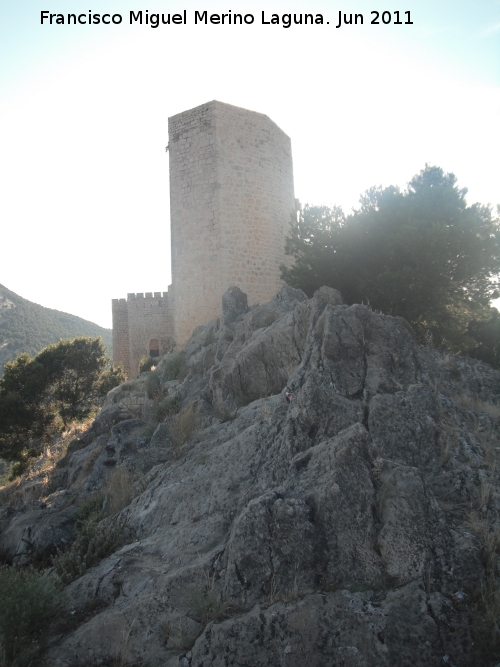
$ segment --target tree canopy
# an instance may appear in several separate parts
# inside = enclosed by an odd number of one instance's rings
[[[419,340],[458,352],[470,351],[475,346],[474,329],[469,323],[489,320],[497,312],[489,306],[491,299],[498,297],[500,262],[500,225],[489,207],[478,204],[468,206],[465,197],[467,190],[458,188],[456,177],[440,168],[426,165],[425,169],[412,179],[403,193],[397,187],[371,188],[360,198],[360,208],[347,216],[338,208],[306,206],[300,219],[287,243],[287,252],[296,260],[292,268],[282,267],[282,276],[290,285],[302,288],[309,296],[322,285],[329,285],[339,290],[347,304],[364,303],[387,314],[402,316],[414,327]]]
[[[3,377],[0,381],[0,457],[12,461],[25,461],[39,452],[40,443],[35,440],[44,437],[59,423],[65,427],[70,421],[84,419],[110,390],[125,380],[122,369],[113,366],[107,367],[110,359],[106,356],[102,338],[79,337],[72,340],[63,340],[44,349],[33,358],[24,353],[13,361],[6,364]]]

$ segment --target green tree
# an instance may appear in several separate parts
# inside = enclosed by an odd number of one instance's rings
[[[120,368],[113,366],[106,370],[109,361],[101,338],[95,338],[80,337],[72,340],[63,340],[44,349],[35,357],[35,361],[45,369],[48,380],[46,402],[54,406],[58,414],[62,419],[65,426],[72,420],[85,418],[105,395],[114,387],[125,380],[123,372]]]
[[[30,358],[28,354],[22,354],[15,360],[6,364],[4,376],[0,381],[0,456],[9,461],[25,461],[35,455],[41,445],[34,440],[42,437],[53,423],[55,415],[49,404],[45,400],[48,381],[46,369],[34,359]]]
[[[70,340],[63,340],[46,348],[33,358],[24,353],[5,366],[4,376],[0,381],[0,456],[7,460],[24,462],[38,453],[41,443],[35,440],[46,436],[59,417],[65,427],[70,421],[84,419],[98,405],[109,390],[125,380],[122,369],[112,366],[108,368],[109,360],[105,353],[102,340],[81,337]]]
[[[282,267],[282,277],[291,285],[302,288],[310,295],[323,284],[338,288],[347,304],[364,302],[385,313],[402,316],[413,325],[419,340],[461,352],[466,351],[473,343],[468,325],[473,320],[481,321],[490,315],[489,302],[498,296],[498,274],[500,270],[500,239],[499,222],[492,217],[490,208],[476,204],[468,206],[465,199],[466,190],[457,188],[455,176],[437,167],[426,166],[409,184],[405,193],[394,187],[370,189],[360,200],[361,207],[346,218],[338,208],[306,207],[302,218],[288,241],[287,252],[294,257],[295,263],[290,269]]]
[[[3,661],[0,657],[1,664],[16,667],[28,667],[35,664],[36,658],[46,643],[47,630],[54,617],[63,612],[63,597],[54,578],[30,570],[13,567],[0,567],[0,618],[1,650]]]

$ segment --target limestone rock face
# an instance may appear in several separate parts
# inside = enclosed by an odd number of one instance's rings
[[[241,291],[238,287],[233,286],[226,291],[222,298],[222,310],[223,312],[222,321],[224,325],[230,325],[237,319],[239,315],[245,314],[248,310],[247,295]]]
[[[33,502],[23,506],[21,510],[13,511],[9,519],[8,525],[2,532],[0,536],[0,555],[2,559],[15,565],[28,565],[40,554],[54,554],[57,548],[61,548],[70,543],[73,537],[74,529],[74,523],[73,516],[77,507],[72,506],[54,509],[42,502]]]
[[[6,562],[28,562],[33,552],[20,546],[25,535],[45,531],[36,544],[49,551],[60,544],[75,504],[100,492],[106,495],[111,471],[124,468],[143,475],[133,500],[112,520],[124,524],[126,543],[67,587],[68,602],[86,620],[52,645],[46,663],[56,667],[80,667],[138,663],[153,667],[277,667],[383,667],[486,664],[474,632],[474,602],[496,574],[496,559],[485,536],[494,534],[500,510],[500,497],[495,472],[499,432],[500,373],[477,361],[446,355],[416,345],[411,329],[404,320],[375,313],[363,305],[344,306],[337,291],[322,287],[310,300],[299,290],[285,287],[270,303],[248,309],[241,294],[229,294],[224,318],[197,329],[186,347],[187,377],[181,381],[163,381],[161,397],[146,399],[144,378],[114,390],[92,428],[71,445],[43,491],[44,506],[6,507],[0,516],[0,552]],[[162,401],[177,407],[151,427],[151,410]],[[178,425],[191,420],[188,435],[180,438]],[[157,368],[161,376],[170,360],[166,357]],[[93,616],[82,611],[99,608]]]

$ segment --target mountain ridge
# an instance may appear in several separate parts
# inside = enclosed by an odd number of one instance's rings
[[[106,329],[96,324],[74,315],[39,305],[22,297],[0,284],[0,377],[3,373],[5,362],[25,352],[32,356],[38,353],[43,348],[64,338],[72,338],[80,336],[102,337],[109,355],[112,356],[112,334],[110,329]]]

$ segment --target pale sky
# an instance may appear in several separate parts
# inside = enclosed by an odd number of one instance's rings
[[[342,205],[347,213],[357,204],[360,194],[373,185],[405,185],[428,162],[456,174],[460,186],[469,188],[468,203],[500,204],[500,0],[432,0],[336,2],[321,0],[263,3],[239,0],[231,3],[143,0],[0,0],[0,283],[24,297],[45,306],[72,313],[107,327],[111,326],[111,299],[133,292],[166,290],[170,282],[168,154],[168,117],[214,99],[268,114],[292,139],[296,195],[302,203]],[[40,25],[41,9],[51,13],[122,14],[121,25]],[[129,10],[170,13],[187,11],[188,25],[129,25]],[[255,16],[253,25],[194,25],[194,10],[220,14],[229,10]],[[322,13],[324,25],[303,26],[261,25],[263,5],[267,21],[273,13]],[[413,25],[370,25],[375,10],[399,13],[403,22],[409,10]],[[339,11],[363,14],[364,24],[337,27]]]

